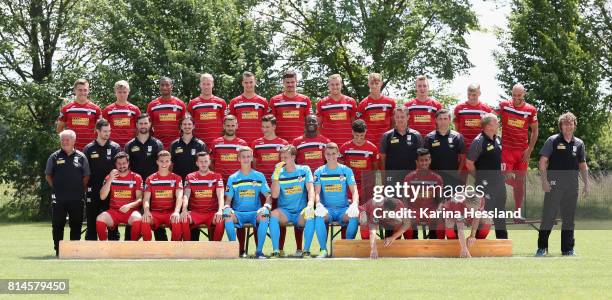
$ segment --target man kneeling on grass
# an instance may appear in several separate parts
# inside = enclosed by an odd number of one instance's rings
[[[406,207],[402,201],[394,198],[386,198],[380,201],[370,200],[364,205],[364,210],[360,212],[359,220],[361,224],[367,224],[370,231],[369,237],[371,253],[370,254],[370,258],[376,259],[378,256],[376,239],[377,235],[377,230],[380,228],[384,230],[393,230],[393,234],[389,237],[385,238],[384,243],[384,247],[390,246],[394,240],[401,236],[405,232],[411,228],[412,224],[411,219],[402,217],[391,218],[395,215],[389,212],[400,212]]]
[[[476,211],[483,211],[486,199],[478,197],[466,197],[464,194],[456,193],[452,198],[442,203],[439,207],[448,212],[454,212],[455,218],[445,218],[445,234],[448,239],[458,239],[461,247],[460,257],[467,258],[471,257],[469,249],[474,243],[476,239],[486,239],[493,221],[489,218],[477,218],[473,217]],[[464,229],[469,223],[471,226],[470,236],[466,239]],[[454,228],[456,225],[457,231]]]

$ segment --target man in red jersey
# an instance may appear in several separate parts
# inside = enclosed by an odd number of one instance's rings
[[[236,131],[238,127],[237,122],[237,118],[233,115],[225,115],[223,123],[223,136],[213,140],[210,149],[213,160],[213,170],[221,175],[224,181],[227,182],[228,177],[240,168],[240,164],[238,160],[238,155],[239,151],[242,146],[249,146],[243,139],[236,137]]]
[[[270,108],[271,112],[276,118],[278,123],[276,132],[279,137],[288,141],[291,141],[302,134],[306,116],[311,115],[311,102],[309,97],[296,92],[297,80],[297,74],[293,71],[287,71],[283,73],[283,93],[275,96],[270,99]]]
[[[369,238],[370,244],[370,258],[377,259],[378,255],[376,239],[377,239],[377,232],[380,228],[389,232],[388,237],[384,239],[384,247],[390,246],[394,240],[402,236],[403,233],[411,228],[413,221],[409,218],[405,217],[401,217],[401,213],[406,209],[404,204],[400,199],[388,198],[377,199],[373,198],[364,204],[364,210],[360,212],[360,223],[367,225],[370,230]]]
[[[92,140],[96,138],[94,129],[96,121],[100,118],[102,114],[100,109],[98,106],[88,99],[89,91],[89,84],[87,80],[83,79],[77,79],[74,84],[74,91],[76,98],[72,101],[61,108],[59,116],[57,120],[56,131],[58,134],[65,129],[72,129],[76,134],[75,149],[82,151],[85,145],[86,145]]]
[[[480,123],[481,119],[481,116],[487,113],[492,113],[493,111],[488,105],[480,101],[479,98],[481,94],[480,85],[476,83],[473,83],[468,86],[467,91],[468,100],[457,105],[454,110],[454,120],[455,128],[459,133],[463,135],[465,147],[468,150],[473,140],[482,130]]]
[[[267,180],[270,180],[272,174],[275,168],[275,165],[280,162],[280,156],[279,151],[283,146],[288,144],[287,141],[277,136],[275,132],[277,127],[277,120],[273,115],[269,114],[262,117],[261,128],[264,136],[252,141],[251,147],[254,152],[253,168],[263,173]]]
[[[191,233],[191,229],[203,224],[207,225],[209,239],[213,241],[221,241],[224,233],[224,225],[222,211],[224,204],[224,185],[223,180],[220,174],[210,171],[211,158],[209,154],[205,152],[198,152],[196,163],[198,167],[198,171],[191,173],[187,175],[185,181],[183,205],[181,217],[183,240],[189,241],[194,237]]]
[[[159,80],[160,96],[149,103],[146,111],[151,118],[153,130],[153,135],[161,141],[166,149],[169,147],[171,142],[180,136],[179,130],[180,120],[182,120],[186,112],[186,107],[183,101],[173,96],[172,97],[173,80],[167,77],[163,77]]]
[[[223,117],[224,117],[227,105],[225,100],[213,95],[214,79],[211,74],[205,73],[200,76],[200,83],[201,95],[189,101],[188,107],[188,111],[192,116],[195,124],[194,135],[198,138],[204,141],[206,145],[211,145],[213,140],[221,136],[223,129]]]
[[[126,224],[131,225],[131,240],[135,241],[140,238],[141,230],[141,215],[139,209],[142,203],[143,183],[141,176],[129,170],[129,155],[124,152],[120,152],[114,157],[116,169],[113,169],[106,177],[103,185],[100,191],[100,199],[104,201],[107,197],[110,200],[109,209],[98,215],[96,219],[97,234],[99,240],[108,240],[108,235],[107,228],[115,228],[120,224]]]
[[[352,129],[353,139],[343,144],[340,148],[341,163],[351,168],[354,174],[357,187],[360,197],[360,209],[363,210],[364,203],[373,196],[373,189],[376,179],[374,171],[379,169],[380,154],[377,147],[371,142],[366,140],[367,132],[367,126],[364,120],[358,119],[353,122]],[[360,231],[362,239],[369,239],[369,229],[367,224],[361,224]],[[348,198],[351,197],[349,192]]]
[[[320,130],[322,135],[325,136],[335,143],[341,145],[352,138],[351,125],[356,116],[357,110],[357,106],[356,101],[352,98],[342,94],[342,77],[338,74],[333,74],[328,79],[328,83],[329,95],[316,103],[316,114],[321,128]]]
[[[267,100],[263,97],[258,95],[255,93],[256,79],[253,73],[244,71],[242,79],[243,93],[231,100],[229,106],[228,105],[229,114],[236,116],[238,124],[237,136],[249,143],[250,143],[260,135],[261,118],[270,111]]]
[[[358,104],[358,109],[357,116],[365,121],[367,128],[366,139],[376,145],[379,143],[381,138],[384,133],[392,128],[393,112],[396,105],[395,100],[387,96],[381,94],[382,84],[383,86],[382,76],[378,73],[372,73],[368,75],[368,86],[370,90],[370,94]]]
[[[111,139],[120,145],[121,148],[136,135],[136,122],[141,113],[140,109],[136,106],[127,101],[130,89],[127,81],[122,80],[116,82],[114,86],[114,90],[116,98],[116,102],[109,105],[102,111],[102,117],[109,121],[111,128]]]
[[[328,138],[318,133],[318,128],[317,117],[314,115],[310,115],[306,117],[305,130],[303,135],[293,140],[292,144],[297,148],[297,157],[296,162],[301,165],[305,165],[309,166],[311,170],[315,170],[319,167],[325,164],[324,151],[325,145],[331,141]]]
[[[158,153],[157,159],[158,171],[147,178],[145,184],[143,203],[142,232],[143,240],[150,241],[152,237],[151,229],[155,230],[162,225],[171,228],[171,237],[172,241],[179,241],[182,235],[181,230],[180,215],[183,199],[183,187],[181,177],[171,172],[170,173],[171,159],[171,155],[167,150],[163,150]]]
[[[408,126],[413,129],[418,131],[421,135],[423,137],[436,128],[435,123],[435,113],[442,108],[442,105],[437,101],[429,96],[429,88],[427,76],[421,75],[416,77],[416,98],[403,104],[408,108]]]
[[[524,98],[525,94],[525,89],[523,85],[519,83],[513,86],[512,91],[512,100],[500,101],[497,113],[501,115],[502,127],[502,161],[505,166],[505,170],[514,176],[509,177],[506,183],[512,186],[516,210],[522,208],[525,190],[525,178],[529,160],[538,138],[538,126],[537,111],[535,107],[525,102]],[[523,222],[522,218],[514,221],[517,222]],[[531,134],[528,133],[531,128]]]

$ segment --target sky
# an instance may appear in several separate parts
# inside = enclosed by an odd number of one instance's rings
[[[494,1],[470,0],[472,7],[476,14],[481,27],[481,31],[472,31],[466,38],[469,47],[468,54],[468,58],[474,66],[465,73],[455,78],[448,86],[448,92],[462,100],[467,99],[467,86],[471,83],[475,82],[481,84],[481,100],[492,105],[501,99],[507,97],[506,92],[499,86],[499,82],[495,78],[497,74],[497,67],[493,55],[493,51],[499,49],[497,40],[494,33],[495,28],[507,29],[507,17],[510,11],[509,5],[503,1]]]

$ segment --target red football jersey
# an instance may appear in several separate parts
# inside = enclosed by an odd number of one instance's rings
[[[224,181],[227,181],[228,177],[235,172],[240,169],[240,164],[238,160],[238,155],[239,151],[242,146],[249,146],[243,139],[237,138],[230,140],[226,140],[223,136],[213,140],[210,148],[213,159],[215,172],[220,173],[222,176]]]
[[[100,108],[92,102],[88,100],[85,104],[80,104],[75,101],[72,101],[61,108],[58,120],[65,123],[65,129],[72,129],[76,134],[75,149],[82,150],[90,142],[96,138],[95,128],[95,124],[102,114]]]
[[[250,99],[249,99],[241,95],[232,99],[228,107],[229,113],[236,116],[238,124],[237,135],[240,138],[244,140],[248,143],[250,143],[255,139],[262,134],[261,127],[261,120],[263,116],[269,112],[269,108],[268,103],[265,98],[257,95]]]
[[[519,107],[515,107],[512,100],[501,101],[497,111],[500,116],[501,114],[502,139],[502,144],[505,149],[512,150],[518,150],[523,151],[528,148],[528,131],[531,124],[538,122],[536,108],[530,104],[526,103]]]
[[[381,138],[384,133],[392,128],[393,113],[397,103],[391,98],[383,95],[380,99],[377,100],[367,97],[360,102],[358,106],[358,117],[364,120],[367,126],[366,139],[376,145],[380,143]]]
[[[189,210],[200,213],[217,212],[219,208],[218,203],[216,189],[224,187],[222,176],[218,173],[210,171],[206,175],[202,175],[197,171],[187,175],[185,179],[185,189],[190,189],[189,204]]]
[[[276,134],[281,138],[290,141],[303,134],[305,121],[306,116],[311,113],[311,103],[310,98],[304,95],[300,94],[290,98],[283,94],[279,94],[270,99],[270,109],[272,114],[276,117],[277,121]]]
[[[436,129],[435,115],[438,110],[442,109],[442,105],[437,101],[431,98],[425,101],[421,101],[416,98],[404,104],[408,109],[408,124],[410,128],[419,131],[422,137],[426,136],[430,132]]]
[[[373,164],[380,160],[380,155],[377,147],[371,141],[367,141],[361,146],[356,145],[352,140],[347,142],[340,147],[340,153],[342,162],[352,169],[354,174],[357,185],[360,187],[362,176],[362,172],[373,170]]]
[[[110,123],[111,129],[111,134],[110,139],[118,143],[123,148],[128,141],[135,137],[136,133],[136,127],[137,119],[141,114],[140,108],[130,103],[126,105],[119,105],[114,103],[107,106],[102,112],[102,116]]]
[[[441,196],[443,189],[438,188],[434,192],[434,188],[426,188],[429,187],[433,187],[438,186],[443,188],[443,179],[437,174],[429,170],[423,174],[422,171],[415,170],[406,175],[404,180],[408,185],[413,186],[421,186],[420,193],[413,199],[417,200],[413,203],[420,207],[433,206],[434,204],[434,196]],[[412,189],[408,192],[411,193]],[[414,197],[412,194],[411,197]]]
[[[140,190],[141,192],[143,189],[143,181],[140,175],[131,171],[127,175],[123,176],[119,176],[114,179],[111,184],[109,196],[110,201],[109,205],[111,209],[119,210],[123,205],[128,204],[136,200],[136,191]],[[108,174],[105,179],[105,183],[109,178]]]
[[[153,131],[153,135],[161,141],[166,149],[169,147],[171,142],[178,138],[180,135],[180,131],[179,127],[181,119],[185,116],[186,111],[186,107],[183,101],[173,96],[170,100],[162,100],[160,97],[148,103],[147,112],[151,118]]]
[[[207,145],[211,145],[213,140],[223,135],[223,120],[227,106],[226,101],[216,96],[212,96],[211,98],[206,100],[199,96],[189,101],[188,107],[188,111],[193,118],[195,127],[194,130],[194,135],[198,138],[204,141]]]
[[[256,162],[256,170],[264,174],[266,179],[270,179],[272,174],[274,170],[275,165],[280,161],[280,156],[279,151],[283,146],[288,144],[288,142],[280,137],[270,140],[268,140],[263,137],[257,139],[252,142],[251,147],[254,151],[254,158]]]
[[[338,102],[329,97],[325,97],[316,103],[316,114],[321,118],[320,133],[340,146],[347,141],[352,139],[352,120],[356,117],[357,109],[356,101],[352,98],[344,95]]]
[[[494,112],[487,104],[480,102],[474,106],[470,105],[467,101],[457,105],[454,110],[454,121],[457,131],[463,135],[466,149],[469,149],[472,141],[482,130],[481,123],[481,118],[484,114]]]
[[[176,204],[175,193],[177,189],[181,189],[183,188],[181,176],[170,172],[167,176],[162,176],[157,172],[147,177],[145,185],[145,192],[151,192],[150,205],[150,210],[153,211],[165,213],[173,212]]]
[[[319,167],[325,164],[326,162],[324,155],[324,149],[326,144],[330,142],[330,140],[324,136],[318,135],[313,138],[308,138],[303,135],[293,140],[292,144],[297,148],[297,155],[296,160],[297,164],[309,166],[312,172],[313,172]]]

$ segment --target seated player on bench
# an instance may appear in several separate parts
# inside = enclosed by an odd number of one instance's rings
[[[339,151],[337,144],[331,142],[326,145],[324,153],[327,163],[316,170],[314,174],[315,198],[316,207],[315,212],[315,229],[321,249],[321,254],[316,258],[323,258],[327,257],[327,225],[333,222],[338,222],[342,227],[346,227],[346,239],[351,240],[355,238],[359,224],[359,197],[353,172],[350,168],[345,165],[338,163]],[[351,202],[347,197],[347,190],[350,190],[352,197]]]
[[[370,258],[374,259],[378,258],[377,246],[376,242],[377,236],[377,231],[380,227],[385,230],[393,230],[393,234],[384,240],[384,247],[390,246],[394,240],[401,236],[406,231],[411,228],[412,221],[408,218],[392,218],[384,212],[399,212],[406,207],[401,200],[392,198],[386,198],[380,201],[376,201],[372,199],[363,205],[364,210],[360,212],[360,223],[368,226],[370,231],[369,235],[370,247]]]
[[[262,252],[266,237],[266,233],[268,229],[270,212],[270,189],[263,174],[251,168],[251,164],[253,160],[253,152],[250,147],[244,146],[239,150],[238,158],[241,169],[229,176],[225,194],[225,204],[223,212],[226,232],[230,241],[236,241],[236,228],[243,228],[245,224],[250,224],[257,228],[256,234],[257,240],[257,249],[255,255],[258,258],[266,258]],[[261,193],[266,199],[266,203],[262,207],[259,196]],[[247,253],[239,253],[242,257]]]
[[[445,234],[448,239],[459,239],[460,246],[461,248],[460,257],[468,258],[471,257],[469,249],[474,243],[476,239],[486,239],[491,227],[492,221],[490,218],[481,219],[477,218],[465,218],[465,210],[470,211],[472,216],[474,211],[483,211],[486,199],[477,197],[467,197],[462,193],[456,193],[452,198],[440,204],[440,208],[449,211],[459,212],[462,216],[458,218],[445,218]],[[464,229],[467,225],[471,225],[471,230],[467,241],[464,233]],[[455,225],[458,228],[456,233],[454,229]]]
[[[224,225],[222,213],[224,202],[224,186],[221,174],[210,171],[211,158],[207,152],[198,152],[196,155],[196,164],[198,167],[198,171],[188,174],[185,179],[183,206],[181,217],[183,241],[191,241],[191,228],[197,228],[202,224],[207,225],[209,239],[213,241],[221,241],[224,233]]]
[[[417,169],[407,174],[404,180],[409,186],[419,186],[420,192],[416,195],[410,194],[414,202],[407,202],[411,210],[415,212],[416,219],[413,225],[417,226],[423,221],[427,222],[429,231],[428,236],[424,236],[423,239],[444,239],[444,225],[442,221],[429,216],[429,212],[435,212],[439,205],[442,194],[443,182],[442,177],[430,170],[431,160],[431,156],[429,150],[425,148],[417,148],[417,154],[416,165]],[[408,230],[404,235],[404,239],[418,239],[418,230]],[[408,191],[412,192],[412,188]]]
[[[129,157],[127,153],[122,151],[116,154],[114,158],[115,162],[115,168],[106,177],[103,185],[100,191],[100,199],[103,201],[109,198],[109,210],[103,212],[96,217],[96,230],[98,235],[98,239],[102,241],[108,239],[108,228],[114,228],[120,224],[126,224],[131,225],[131,240],[135,241],[140,238],[141,230],[141,222],[142,216],[138,210],[142,204],[143,186],[143,182],[141,176],[129,170]]]
[[[297,250],[295,256],[300,257],[310,257],[310,247],[314,232],[314,195],[313,178],[310,168],[306,165],[296,165],[295,162],[297,151],[296,147],[292,145],[288,145],[281,148],[280,153],[281,163],[278,164],[272,176],[272,197],[277,199],[278,207],[271,212],[270,229],[270,234],[273,245],[273,249],[272,258],[280,257],[279,243],[280,237],[280,227],[285,226],[290,221],[294,226],[304,228],[304,234],[306,238],[303,252]],[[271,200],[265,204],[271,206]]]
[[[157,159],[158,171],[146,178],[143,202],[142,232],[143,240],[148,241],[152,240],[152,234],[151,229],[156,230],[163,225],[171,228],[171,241],[177,241],[181,240],[181,235],[180,211],[183,200],[183,189],[182,180],[180,176],[170,171],[171,161],[171,153],[165,150],[158,152]]]

